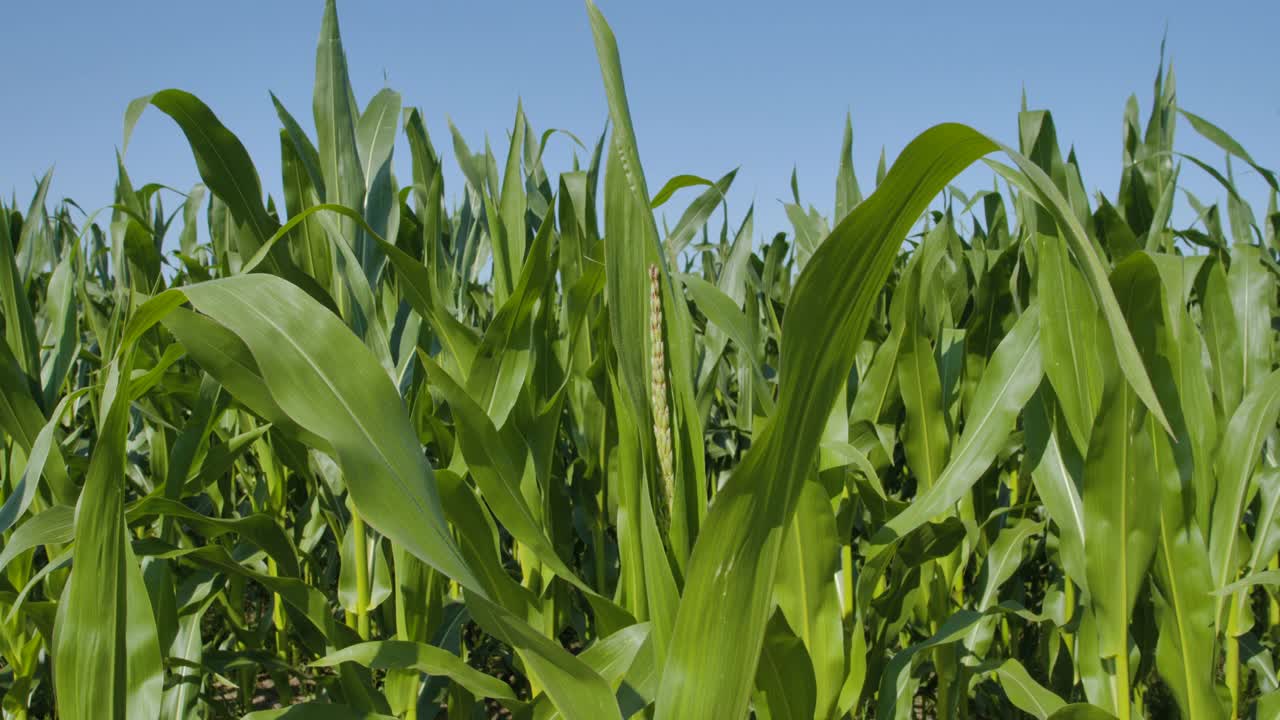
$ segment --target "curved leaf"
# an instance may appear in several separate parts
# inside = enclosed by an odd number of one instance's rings
[[[517,700],[515,693],[508,685],[467,665],[461,658],[443,649],[422,643],[403,641],[371,641],[348,646],[311,663],[315,667],[332,667],[345,662],[352,662],[367,668],[382,670],[398,670],[409,669],[432,675],[445,675],[480,697],[510,700]]]

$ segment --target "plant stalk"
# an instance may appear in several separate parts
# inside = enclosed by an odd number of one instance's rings
[[[369,640],[369,614],[368,610],[370,594],[369,581],[368,550],[365,524],[348,495],[348,507],[351,512],[352,522],[348,531],[354,533],[354,552],[356,559],[356,589],[357,593],[355,617],[356,623],[355,629],[361,640],[365,641]]]
[[[1280,599],[1273,595],[1269,601],[1269,627],[1276,628],[1280,628]],[[1269,564],[1269,569],[1274,571],[1280,569],[1280,555],[1273,556]]]
[[[1240,650],[1238,628],[1240,622],[1239,613],[1239,603],[1235,598],[1231,598],[1228,614],[1225,667],[1225,681],[1230,696],[1231,720],[1239,720],[1240,714],[1241,681],[1240,664]]]
[[[1064,627],[1070,624],[1076,618],[1076,588],[1070,578],[1064,577],[1065,617]],[[1079,665],[1076,661],[1075,634],[1064,629],[1061,636],[1064,643],[1072,660],[1073,674],[1073,687],[1080,683]]]
[[[1117,653],[1115,660],[1115,673],[1113,677],[1113,684],[1118,720],[1131,720],[1131,703],[1130,670],[1128,646],[1128,634],[1127,631],[1124,635],[1125,640],[1121,651]]]

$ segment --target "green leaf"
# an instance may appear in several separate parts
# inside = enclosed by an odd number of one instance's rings
[[[140,97],[130,102],[125,115],[124,147],[127,151],[128,142],[137,120],[148,105],[153,106],[171,117],[181,128],[193,151],[198,170],[205,185],[226,204],[236,221],[249,231],[236,237],[249,242],[239,248],[242,255],[250,255],[275,231],[276,225],[263,204],[260,180],[251,159],[239,139],[221,123],[212,110],[195,96],[182,90],[168,89]]]
[[[64,505],[74,503],[76,496],[76,490],[70,479],[61,450],[53,442],[54,422],[47,420],[35,400],[34,385],[30,377],[24,374],[7,345],[0,344],[0,427],[29,458],[41,452],[40,436],[47,430],[46,442],[50,444],[44,459],[30,468],[32,482],[26,484],[27,492],[34,492],[38,473],[42,472],[56,500]],[[5,499],[6,506],[11,502],[21,504],[24,493],[15,488],[14,496]],[[12,515],[10,523],[19,516]]]
[[[236,518],[212,518],[198,513],[175,501],[159,497],[148,497],[128,508],[126,517],[132,523],[149,516],[161,516],[182,521],[209,539],[232,533],[260,548],[276,561],[280,572],[287,576],[299,576],[298,553],[291,540],[277,523],[276,519],[261,513],[251,514]]]
[[[336,3],[332,0],[326,0],[316,54],[316,67],[313,97],[313,113],[317,132],[320,167],[323,178],[323,201],[359,211],[363,209],[365,182],[359,156],[356,132],[359,114],[351,86],[337,18]],[[343,222],[342,227],[343,239],[349,242],[354,238],[354,224]]]
[[[405,409],[389,377],[361,342],[336,318],[299,289],[276,277],[263,275],[245,275],[189,286],[182,291],[198,310],[237,336],[261,371],[263,383],[284,415],[318,439],[321,450],[335,454],[358,512],[378,531],[470,590],[468,603],[485,602],[479,592],[498,594],[498,586],[480,580],[463,557],[446,524],[430,468],[411,429]],[[489,603],[481,621],[490,632],[501,633],[546,680],[542,684],[568,718],[607,717],[599,714],[578,714],[575,708],[590,707],[598,678],[571,656],[499,606]],[[579,692],[587,694],[582,701],[574,699]]]
[[[244,275],[185,287],[182,292],[198,310],[239,338],[262,374],[263,384],[282,415],[320,440],[324,451],[333,453],[342,469],[358,511],[374,528],[445,574],[470,587],[480,587],[462,559],[446,525],[429,466],[412,432],[404,406],[385,371],[343,323],[296,287],[274,276]],[[220,368],[204,368],[226,385],[235,381],[219,375]]]
[[[974,401],[952,457],[932,488],[917,496],[907,508],[894,517],[873,536],[872,542],[883,547],[895,542],[939,515],[949,512],[953,506],[980,478],[990,465],[1014,428],[1019,415],[1043,377],[1039,341],[1039,317],[1033,305],[1022,315],[997,348],[974,394]],[[862,206],[871,203],[874,194]]]
[[[845,123],[840,154],[840,163],[836,183],[836,195],[834,220],[839,223],[853,208],[864,199],[859,188],[853,164],[852,149],[853,135],[852,131],[851,114],[846,112]]]
[[[1185,117],[1199,134],[1226,152],[1247,162],[1262,176],[1271,187],[1273,191],[1280,191],[1280,185],[1277,181],[1275,173],[1258,165],[1243,147],[1228,133],[1209,121],[1180,107],[1177,111]]]
[[[1280,370],[1275,370],[1265,377],[1245,396],[1224,430],[1217,460],[1218,486],[1213,505],[1208,548],[1215,586],[1220,588],[1229,585],[1239,570],[1240,559],[1237,554],[1239,530],[1250,493],[1250,482],[1264,441],[1275,426],[1280,413]],[[1215,617],[1218,628],[1223,622],[1224,597],[1217,598]]]
[[[185,615],[178,619],[178,625],[173,642],[166,652],[170,661],[181,660],[198,666],[194,667],[171,668],[172,680],[165,691],[160,717],[164,720],[180,720],[202,712],[203,702],[201,695],[204,678],[198,667],[203,653],[201,627],[209,600],[199,611]]]
[[[1228,595],[1257,585],[1270,586],[1280,585],[1280,571],[1273,570],[1254,573],[1228,585],[1213,591],[1212,595],[1219,596]]]
[[[1101,658],[1115,658],[1116,668],[1107,672],[1121,676],[1119,687],[1128,688],[1129,623],[1156,550],[1159,516],[1148,504],[1161,493],[1159,479],[1150,472],[1154,460],[1151,436],[1144,431],[1145,414],[1136,395],[1118,374],[1110,372],[1085,459],[1083,497],[1085,515],[1087,566],[1091,603],[1097,619],[1099,651]],[[1136,323],[1151,322],[1143,318],[1159,317],[1160,292],[1156,270],[1145,255],[1134,253],[1116,269],[1114,283],[1126,313]],[[1147,335],[1155,328],[1149,324],[1138,329]],[[1117,704],[1130,702],[1128,695],[1114,699]]]
[[[592,592],[563,562],[521,492],[521,480],[525,473],[532,471],[527,444],[510,425],[500,431],[495,428],[485,413],[466,392],[455,383],[451,377],[424,355],[421,360],[433,385],[438,389],[449,404],[459,429],[457,438],[468,469],[493,513],[516,540],[529,549],[553,572],[587,592]]]
[[[1223,421],[1230,418],[1238,406],[1245,390],[1242,377],[1245,366],[1242,338],[1228,283],[1228,278],[1220,261],[1212,260],[1207,263],[1201,309],[1204,335],[1210,359],[1218,410]]]
[[[840,596],[835,580],[839,565],[840,540],[830,502],[823,488],[817,482],[805,482],[787,537],[783,540],[774,592],[778,606],[790,627],[801,640],[811,662],[816,710],[810,717],[829,717],[835,715],[839,693],[845,679],[845,658]],[[760,672],[768,672],[762,665]]]
[[[673,259],[678,257],[703,227],[717,207],[725,202],[725,197],[737,172],[736,168],[723,176],[706,191],[699,195],[688,207],[677,222],[666,241],[667,256]]]
[[[280,709],[255,711],[244,716],[243,720],[396,720],[392,716],[381,714],[361,711],[344,705],[321,703],[304,703]]]
[[[1097,315],[1097,310],[1087,284],[1067,258],[1061,238],[1041,235],[1037,244],[1039,268],[1036,274],[1042,321],[1041,343],[1046,375],[1054,389],[1075,446],[1083,451],[1088,448],[1089,436],[1102,394],[1102,368],[1095,349],[1099,341],[1105,341]]]
[[[694,275],[680,274],[679,279],[694,302],[709,321],[721,330],[738,346],[740,354],[747,360],[757,381],[761,383],[765,382],[761,362],[755,350],[756,332],[748,318],[731,298],[714,285]]]
[[[1196,468],[1193,455],[1200,452],[1186,427],[1186,418],[1194,418],[1193,425],[1205,422],[1204,416],[1186,413],[1197,389],[1205,395],[1200,401],[1205,415],[1212,418],[1206,379],[1200,363],[1199,338],[1186,315],[1179,279],[1162,270],[1161,277],[1165,299],[1164,323],[1152,317],[1167,353],[1177,361],[1195,365],[1185,373],[1160,368],[1155,375],[1158,387],[1166,398],[1175,390],[1182,391],[1183,403],[1170,403],[1172,419],[1179,434],[1175,440],[1168,437],[1148,417],[1144,428],[1153,449],[1150,474],[1161,483],[1158,542],[1155,565],[1156,618],[1160,631],[1154,649],[1155,663],[1185,717],[1224,718],[1225,709],[1216,692],[1214,668],[1200,660],[1216,653],[1211,568],[1206,542],[1196,518],[1195,492],[1208,490],[1196,482],[1207,475],[1206,468]],[[1185,346],[1173,337],[1176,330],[1194,342],[1194,358],[1189,347],[1185,361],[1179,355]],[[1152,256],[1160,270],[1160,256]]]
[[[654,220],[622,78],[616,41],[600,10],[588,0],[587,7],[613,125],[606,169],[604,206],[607,236],[605,241],[606,291],[610,332],[616,352],[622,396],[639,435],[628,441],[640,444],[643,466],[651,482],[660,482],[650,404],[652,343],[650,337],[650,265],[658,266],[663,322],[660,331],[664,333],[671,400],[670,404],[675,476],[668,538],[677,568],[683,569],[706,510],[706,471],[702,420],[694,392],[693,328],[686,303],[675,291]],[[640,508],[628,507],[624,511],[636,514]]]
[[[1032,465],[1032,479],[1045,510],[1056,526],[1059,543],[1059,552],[1064,570],[1070,579],[1087,594],[1088,580],[1086,569],[1086,534],[1083,503],[1080,494],[1083,472],[1083,459],[1072,445],[1063,445],[1071,442],[1063,424],[1058,422],[1059,413],[1052,413],[1047,401],[1048,389],[1043,387],[1028,404],[1024,418],[1024,427],[1027,446],[1028,460]]]
[[[4,569],[20,554],[40,545],[55,545],[69,543],[74,537],[74,508],[70,506],[56,505],[34,515],[15,529],[0,552],[0,570]]]
[[[921,492],[926,492],[936,484],[950,453],[950,437],[943,405],[941,380],[932,346],[922,324],[926,321],[921,307],[925,284],[933,282],[934,277],[922,277],[923,263],[917,259],[911,266],[906,282],[902,286],[904,323],[897,365],[898,382],[906,412],[906,421],[903,428],[903,445],[908,464]]]
[[[802,643],[777,613],[770,623],[762,650],[756,683],[760,690],[761,701],[768,708],[770,720],[808,720],[822,715],[815,715],[816,695],[814,675]]]
[[[1046,720],[1067,704],[1062,699],[1032,678],[1023,665],[1015,659],[1007,659],[1000,662],[992,671],[1000,680],[1001,685],[1010,701],[1021,710],[1042,720]]]
[[[50,467],[54,456],[60,457],[60,453],[54,446],[54,435],[60,424],[62,416],[69,404],[85,394],[88,389],[82,389],[64,397],[55,408],[51,418],[40,430],[30,446],[26,466],[9,495],[0,507],[0,533],[7,532],[28,509],[36,497],[40,478]]]
[[[637,623],[617,631],[595,642],[577,657],[586,664],[612,687],[618,688],[619,705],[623,708],[623,717],[630,717],[625,708],[632,703],[638,703],[642,709],[651,699],[639,694],[644,690],[644,683],[635,682],[635,672],[646,670],[641,666],[647,663],[652,672],[652,645],[650,641],[650,625],[646,623]],[[536,708],[535,715],[540,720],[555,720],[563,716],[552,707],[549,700]]]
[[[958,611],[942,622],[935,633],[926,640],[912,645],[894,655],[885,668],[881,680],[877,702],[877,719],[882,720],[894,720],[900,703],[905,702],[910,705],[911,697],[903,697],[907,685],[909,670],[916,656],[929,649],[947,646],[961,640],[975,625],[990,612],[1003,612],[1003,608],[998,607],[985,613],[967,609]]]
[[[1048,720],[1116,720],[1114,715],[1096,706],[1083,703],[1067,705],[1050,715]]]
[[[486,211],[494,254],[494,299],[496,304],[505,305],[524,266],[527,243],[525,215],[528,209],[528,200],[524,186],[524,176],[521,166],[521,150],[527,128],[522,107],[518,105],[499,196],[497,218],[490,211],[486,201]]]
[[[514,621],[510,615],[499,612],[499,608],[478,595],[468,593],[466,599],[468,608],[477,621],[490,632],[520,652],[532,680],[545,690],[561,713],[571,720],[583,720],[620,718],[619,706],[608,684],[584,663],[568,653],[558,643],[535,632],[526,624]]]
[[[1156,418],[1167,433],[1172,431],[1160,405],[1131,333],[1107,277],[1106,269],[1095,246],[1074,216],[1066,200],[1045,173],[1028,160],[1001,144],[1001,148],[1015,162],[1021,174],[992,161],[986,161],[1005,178],[1027,192],[1041,205],[1049,210],[1072,251],[1093,293],[1108,328],[1121,371],[1143,404]]]
[[[1043,524],[1027,518],[1023,518],[1000,532],[987,553],[984,564],[984,579],[981,592],[975,603],[975,610],[986,611],[998,603],[998,592],[1001,586],[1012,577],[1022,563],[1024,547],[1028,539],[1043,530]],[[973,650],[978,650],[977,645],[979,631],[976,627],[966,639],[966,644]],[[985,651],[985,646],[980,652]]]
[[[6,319],[4,333],[7,346],[6,353],[16,359],[17,367],[29,377],[37,377],[39,365],[39,346],[31,306],[25,288],[27,279],[20,274],[16,263],[15,252],[8,222],[4,214],[0,214],[0,309]],[[48,174],[40,185],[47,188]],[[37,200],[43,196],[43,192],[37,192]]]
[[[687,174],[675,175],[665,183],[651,201],[650,207],[656,209],[664,204],[678,191],[685,188],[699,186],[713,186],[715,182],[699,176]]]
[[[767,622],[783,528],[790,522],[802,483],[816,461],[819,441],[838,389],[847,381],[857,347],[905,233],[935,194],[963,168],[995,147],[988,139],[960,125],[942,125],[925,132],[906,148],[880,189],[854,210],[819,248],[797,282],[789,305],[783,343],[778,409],[714,501],[692,556],[658,701],[658,718],[738,717],[745,713]]]
[[[104,411],[83,490],[76,508],[73,571],[58,606],[53,652],[56,697],[60,716],[69,720],[96,718],[148,720],[158,718],[163,688],[163,671],[155,619],[139,566],[130,547],[124,519],[124,493],[123,470],[126,464],[126,435],[129,425],[130,399],[121,379],[129,370],[127,358],[120,364],[112,364],[104,393]]]
[[[373,641],[348,646],[311,663],[315,667],[333,667],[345,662],[352,662],[364,667],[377,670],[411,669],[422,673],[446,676],[480,697],[510,700],[518,700],[513,690],[506,684],[469,666],[458,656],[440,648],[422,643],[403,641]]]
[[[1275,279],[1266,269],[1262,262],[1263,255],[1260,248],[1250,245],[1236,245],[1231,253],[1233,259],[1227,278],[1231,306],[1236,316],[1236,324],[1240,334],[1241,357],[1240,380],[1241,386],[1246,393],[1255,387],[1272,368],[1272,347],[1275,335],[1271,320],[1275,315]]]

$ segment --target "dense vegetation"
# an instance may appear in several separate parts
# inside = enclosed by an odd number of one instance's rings
[[[358,110],[330,0],[316,58],[313,136],[278,102],[284,197],[266,199],[245,148],[194,95],[166,89],[128,105],[125,136],[148,106],[170,117],[188,138],[203,182],[168,209],[169,189],[133,183],[121,161],[113,206],[87,218],[69,201],[49,206],[47,175],[26,210],[0,203],[1,657],[4,718],[477,718],[832,718],[837,717],[1278,718],[1280,398],[1275,326],[1280,228],[1275,177],[1211,122],[1176,108],[1173,74],[1162,66],[1145,126],[1135,98],[1124,110],[1122,183],[1114,196],[1089,196],[1071,153],[1064,159],[1048,112],[1023,110],[1016,150],[960,125],[937,125],[912,141],[865,195],[853,172],[847,124],[831,222],[796,196],[785,208],[794,228],[760,244],[752,219],[720,211],[733,173],[715,181],[680,175],[652,195],[642,173],[612,32],[588,3],[612,124],[571,170],[552,176],[539,159],[547,141],[518,109],[505,159],[451,140],[466,186],[446,196],[440,157],[419,113],[386,88]],[[1173,149],[1179,118],[1226,153],[1224,171]],[[1258,217],[1236,191],[1231,165],[1247,164],[1272,188],[1267,213]],[[1225,204],[1203,202],[1178,187],[1180,172],[1208,173],[1220,183]],[[992,188],[968,195],[948,183],[980,158],[994,171]],[[653,209],[693,197],[674,226],[658,228]],[[393,173],[393,139],[405,132],[412,156]],[[1169,222],[1180,200],[1197,215],[1185,229]]]

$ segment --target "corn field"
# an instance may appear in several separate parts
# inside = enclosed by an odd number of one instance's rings
[[[1124,107],[1120,187],[1091,197],[1048,112],[1023,108],[1010,146],[957,123],[928,128],[871,179],[855,177],[847,119],[830,216],[802,200],[794,175],[785,232],[762,231],[724,201],[733,179],[678,175],[653,192],[631,122],[616,39],[599,10],[587,1],[611,122],[594,144],[565,133],[539,133],[518,106],[507,147],[473,152],[455,130],[449,160],[428,135],[422,112],[384,88],[360,108],[350,85],[334,1],[326,2],[315,56],[314,134],[277,99],[283,197],[269,197],[243,144],[198,97],[173,88],[128,103],[113,204],[95,213],[50,198],[46,174],[29,202],[0,201],[0,689],[4,719],[350,718],[703,719],[933,718],[1280,718],[1280,377],[1276,338],[1280,235],[1277,177],[1215,123],[1177,107],[1173,72],[1161,61],[1145,122],[1135,97]],[[188,140],[202,181],[183,193],[127,175],[127,140],[142,113],[164,114]],[[1267,212],[1256,214],[1237,189],[1234,166],[1270,186]],[[1174,149],[1179,123],[1222,151],[1211,163]],[[1211,176],[1223,201],[1200,200],[1178,184],[1182,172]],[[573,168],[554,173],[541,160],[549,141],[576,147]],[[988,188],[965,192],[951,181],[975,163],[990,171]],[[444,188],[445,163],[460,167],[465,187]],[[1184,228],[1171,220],[1184,202],[1195,218]],[[410,153],[392,163],[397,136]]]

